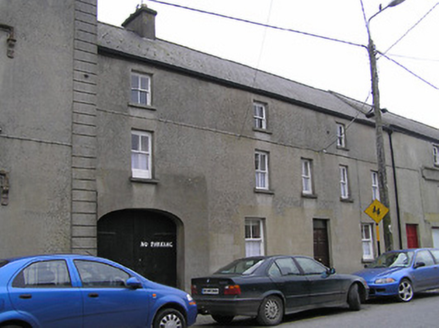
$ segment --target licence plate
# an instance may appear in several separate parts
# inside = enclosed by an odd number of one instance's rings
[[[217,288],[203,288],[202,290],[202,294],[205,295],[218,295],[219,293],[219,289]]]

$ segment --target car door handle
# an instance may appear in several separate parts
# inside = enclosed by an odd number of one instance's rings
[[[90,293],[87,295],[91,298],[96,298],[100,295],[97,293]]]
[[[30,294],[22,294],[18,297],[21,299],[31,299],[32,297],[32,295]]]

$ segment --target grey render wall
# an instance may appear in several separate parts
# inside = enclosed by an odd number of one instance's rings
[[[313,255],[313,219],[318,218],[330,220],[331,258],[338,269],[347,272],[360,268],[362,253],[360,223],[372,221],[362,212],[371,202],[370,173],[375,167],[374,127],[354,123],[348,131],[348,150],[337,149],[334,144],[337,121],[349,125],[349,120],[332,116],[252,92],[229,87],[193,76],[186,75],[145,62],[109,55],[103,52],[99,58],[99,75],[100,81],[98,95],[99,129],[98,136],[99,144],[98,169],[99,217],[116,210],[128,208],[150,208],[168,211],[181,219],[185,227],[186,278],[209,272],[235,258],[244,256],[244,227],[246,218],[264,218],[266,229],[266,248],[268,254],[291,253]],[[132,128],[153,132],[154,184],[145,184],[130,181],[130,133]],[[129,105],[130,71],[152,74],[153,108],[145,109]],[[254,191],[254,150],[268,151],[270,155],[270,187],[272,194],[259,193]],[[302,197],[301,190],[301,158],[313,159],[316,198]],[[252,104],[254,100],[268,104],[270,133],[263,133],[253,130]],[[339,190],[339,164],[349,165],[353,201],[341,202]]]
[[[0,22],[14,27],[16,41],[14,58],[7,58],[2,45],[2,52],[0,56],[0,125],[2,129],[0,136],[0,168],[9,173],[9,205],[0,207],[0,257],[27,254],[70,250],[70,207],[71,117],[72,89],[73,13],[70,9],[75,1],[46,1],[46,7],[39,1],[14,1],[0,2]]]
[[[86,233],[78,231],[81,224],[77,219],[83,217],[83,202],[94,203],[87,195],[81,173],[94,165],[89,163],[95,150],[84,138],[94,139],[93,133],[89,132],[93,115],[93,87],[91,82],[92,68],[96,68],[96,0],[40,1],[27,1],[15,0],[0,2],[0,23],[13,27],[16,41],[13,58],[7,58],[5,48],[5,31],[1,30],[2,42],[0,60],[0,97],[1,101],[0,116],[0,170],[7,173],[9,183],[8,204],[0,207],[0,257],[38,253],[78,251],[83,248]],[[96,225],[95,204],[90,212],[93,220],[88,220],[88,224]],[[94,230],[90,249],[95,252],[96,235]],[[72,214],[76,225],[72,228]],[[75,236],[80,236],[80,241],[75,240]],[[83,115],[88,109],[87,118]]]

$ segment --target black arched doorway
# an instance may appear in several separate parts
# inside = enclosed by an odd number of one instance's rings
[[[177,227],[176,220],[168,214],[162,212],[150,210],[122,210],[107,214],[98,221],[98,256],[104,257],[120,263],[130,268],[151,280],[157,282],[171,286],[177,286]]]

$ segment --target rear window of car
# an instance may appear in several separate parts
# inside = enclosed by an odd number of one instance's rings
[[[235,261],[219,270],[215,273],[224,274],[242,274],[244,275],[253,273],[263,262],[265,260],[261,259],[243,259],[241,260]]]
[[[434,249],[436,250],[431,250],[431,252],[433,255],[436,261],[436,263],[438,263],[439,265],[439,250],[438,250]]]

